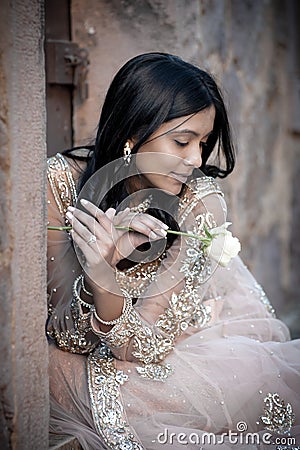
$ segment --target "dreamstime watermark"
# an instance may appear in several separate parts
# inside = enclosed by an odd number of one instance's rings
[[[283,446],[293,446],[293,449],[297,448],[300,450],[300,447],[294,447],[296,444],[296,438],[291,436],[275,436],[267,431],[259,432],[247,432],[248,426],[246,422],[241,421],[236,424],[236,431],[228,430],[228,432],[219,434],[215,434],[211,432],[200,432],[202,433],[192,432],[188,434],[183,432],[177,433],[173,432],[169,432],[168,428],[165,428],[164,431],[158,434],[155,442],[156,442],[162,445],[174,445],[174,449],[177,444],[182,445],[189,445],[193,444],[201,447],[203,445],[218,445],[226,443],[226,444],[239,445],[250,445],[248,444],[257,445],[261,444],[270,445],[277,445],[279,450]]]

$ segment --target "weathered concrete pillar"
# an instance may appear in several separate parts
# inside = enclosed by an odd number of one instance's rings
[[[46,223],[45,196],[45,167],[46,149],[44,60],[43,45],[43,2],[38,0],[3,0],[1,4],[0,25],[1,32],[0,55],[0,176],[1,183],[0,198],[0,227],[1,231],[0,246],[0,353],[1,357],[0,370],[0,449],[44,450],[48,448],[48,431],[49,407],[47,366],[48,362],[47,345],[44,331],[46,316]]]

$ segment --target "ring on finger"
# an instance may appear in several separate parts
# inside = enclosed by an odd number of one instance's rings
[[[96,242],[96,236],[92,234],[87,242],[88,246],[89,245]]]

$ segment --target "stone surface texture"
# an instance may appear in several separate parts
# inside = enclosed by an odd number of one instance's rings
[[[46,189],[45,174],[46,139],[45,134],[45,90],[43,44],[43,4],[38,0],[5,0],[1,3],[0,26],[1,32],[0,55],[0,173],[1,188],[0,195],[0,227],[1,231],[0,248],[0,350],[1,359],[0,368],[0,450],[14,449],[25,450],[40,450],[48,448],[48,423],[49,415],[48,380],[47,369],[48,361],[47,344],[44,331],[46,316],[46,221],[45,198]]]
[[[95,135],[99,114],[106,90],[116,71],[130,58],[140,53],[152,51],[163,51],[176,54],[211,72],[221,87],[228,107],[237,149],[237,163],[234,173],[222,182],[229,206],[229,218],[233,223],[231,229],[240,239],[243,247],[241,255],[245,262],[265,289],[279,316],[285,320],[292,329],[294,336],[300,334],[299,324],[299,255],[300,251],[295,234],[299,228],[299,197],[297,190],[299,171],[299,132],[291,127],[294,117],[290,109],[291,85],[298,79],[299,56],[293,44],[296,19],[294,12],[296,1],[229,0],[88,0],[72,0],[72,39],[89,50],[91,64],[88,77],[89,87],[89,99],[81,104],[74,102],[74,129],[76,144],[81,145],[92,141]]]

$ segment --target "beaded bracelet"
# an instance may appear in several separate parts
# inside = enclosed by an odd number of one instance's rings
[[[80,296],[78,290],[78,285],[80,281],[82,283],[83,276],[81,273],[75,280],[73,284],[73,295],[76,300],[83,306],[91,310],[93,310],[95,309],[94,305],[84,301]],[[79,290],[81,290],[81,287],[79,287]]]
[[[105,325],[114,325],[118,324],[129,316],[132,306],[132,301],[131,297],[125,296],[124,298],[124,302],[121,315],[117,318],[110,321],[108,321],[101,319],[98,315],[96,311],[96,309],[94,309],[93,314],[97,321],[102,324]]]
[[[87,294],[87,295],[92,297],[94,295],[86,289],[84,282],[84,276],[82,273],[81,278],[81,287],[84,293]]]

